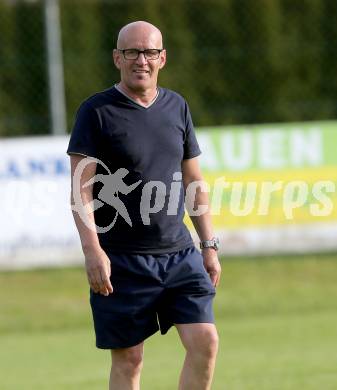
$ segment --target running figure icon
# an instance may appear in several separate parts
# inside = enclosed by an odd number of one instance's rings
[[[107,175],[99,174],[94,176],[88,181],[83,185],[84,188],[89,186],[96,182],[100,182],[104,185],[99,192],[98,195],[99,200],[97,199],[94,200],[95,210],[101,207],[105,203],[115,208],[116,214],[112,226],[115,224],[118,215],[121,215],[126,222],[132,227],[132,222],[128,212],[123,202],[119,199],[118,194],[119,192],[126,195],[132,191],[140,184],[142,180],[136,182],[129,186],[124,183],[123,178],[130,172],[125,168],[119,168],[115,173]]]

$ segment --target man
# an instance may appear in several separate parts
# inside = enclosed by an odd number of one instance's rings
[[[139,21],[124,26],[119,33],[117,47],[113,53],[114,64],[120,71],[120,83],[86,100],[79,109],[68,149],[71,158],[72,176],[72,198],[74,203],[74,188],[80,188],[80,198],[87,211],[88,225],[73,206],[75,220],[81,240],[89,284],[97,347],[111,350],[112,362],[110,377],[110,390],[139,389],[144,340],[160,328],[162,335],[174,324],[186,350],[186,356],[179,383],[180,390],[203,390],[210,389],[218,345],[218,338],[213,318],[212,303],[221,270],[216,251],[218,242],[214,239],[208,211],[191,217],[202,244],[202,255],[195,249],[189,233],[182,220],[184,213],[184,190],[179,190],[180,179],[186,191],[191,183],[202,180],[197,158],[200,153],[187,104],[181,96],[169,90],[157,87],[158,71],[164,67],[167,53],[163,47],[161,32],[154,26],[146,22]],[[94,201],[103,187],[92,177],[106,174],[106,169],[113,173],[122,168],[129,174],[122,176],[126,186],[133,186],[133,191],[118,195],[130,217],[129,223],[111,207],[112,202],[100,202],[99,208],[93,209]],[[207,194],[198,189],[193,206],[208,205]],[[79,180],[75,178],[78,166],[87,156],[93,159],[85,165]],[[108,226],[113,218],[116,222],[111,230],[99,232],[98,226]],[[106,194],[107,179],[103,185]],[[96,231],[89,226],[97,226]]]

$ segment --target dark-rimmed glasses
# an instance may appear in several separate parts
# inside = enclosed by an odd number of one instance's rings
[[[155,60],[159,58],[160,54],[164,49],[150,49],[140,50],[132,48],[130,49],[116,49],[121,52],[122,52],[125,59],[128,60],[137,60],[141,52],[144,55],[145,59],[150,60]]]

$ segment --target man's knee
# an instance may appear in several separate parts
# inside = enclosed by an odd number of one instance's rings
[[[180,333],[182,337],[182,341],[187,351],[196,354],[204,356],[206,358],[213,358],[216,356],[218,349],[219,339],[217,331],[215,326],[206,324],[200,324],[200,326],[195,329],[191,332],[185,331]]]
[[[203,333],[203,336],[198,340],[196,340],[195,345],[194,343],[196,352],[198,352],[202,353],[205,357],[210,358],[212,358],[216,356],[218,349],[219,340],[218,335],[216,329],[212,329],[214,330],[209,330]],[[192,344],[192,349],[194,348]]]
[[[135,346],[137,347],[126,348],[113,350],[111,351],[112,357],[112,366],[121,373],[125,375],[130,376],[134,375],[140,372],[142,367],[143,361],[143,350],[142,346]]]

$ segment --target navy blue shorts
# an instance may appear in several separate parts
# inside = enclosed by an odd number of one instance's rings
[[[194,246],[180,251],[168,254],[153,255],[123,254],[106,251],[111,263],[111,280],[114,292],[107,297],[90,290],[90,299],[96,336],[96,347],[104,349],[110,349],[131,347],[138,344],[159,330],[164,335],[173,324],[196,323],[214,323],[212,304],[215,293],[215,289],[203,265],[203,260],[199,251]]]

